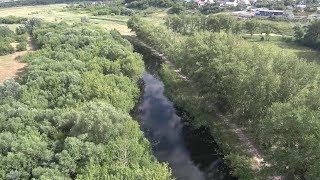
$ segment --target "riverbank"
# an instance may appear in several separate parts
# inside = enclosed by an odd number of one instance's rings
[[[227,161],[232,168],[232,174],[236,176],[240,179],[259,179],[258,171],[257,165],[252,158],[250,153],[246,152],[247,148],[238,137],[236,133],[226,124],[224,122],[218,115],[213,112],[209,112],[207,108],[204,107],[205,99],[195,93],[196,90],[192,88],[191,82],[185,81],[177,76],[175,72],[166,65],[164,63],[161,68],[161,77],[165,85],[166,89],[166,95],[178,106],[182,108],[188,112],[196,118],[191,122],[194,127],[204,126],[209,128],[211,134],[222,150],[224,155],[225,160]]]
[[[237,178],[231,176],[229,169],[224,162],[218,146],[214,139],[212,137],[208,129],[203,127],[195,129],[189,122],[194,117],[191,117],[185,112],[174,105],[164,94],[164,85],[157,73],[151,75],[147,69],[142,79],[144,83],[143,94],[138,107],[138,114],[136,118],[140,124],[140,128],[144,133],[145,136],[152,145],[153,154],[157,159],[160,162],[168,163],[168,165],[171,169],[172,175],[178,180],[209,180],[213,179],[220,180],[237,180]],[[153,58],[146,60],[150,56],[144,56],[146,65],[150,61],[154,60]]]
[[[164,63],[160,66],[160,74],[166,89],[165,93],[176,105],[190,113],[194,118],[191,122],[194,128],[204,126],[209,128],[211,134],[219,145],[223,152],[225,158],[233,170],[232,173],[240,179],[265,179],[259,171],[259,162],[253,157],[251,152],[248,152],[248,144],[244,143],[239,138],[236,132],[225,123],[221,118],[221,117],[214,112],[210,112],[206,102],[204,98],[198,95],[197,90],[187,78],[181,74],[174,64],[167,60],[164,55],[149,47],[150,53],[157,57],[160,57]],[[137,37],[125,37],[130,40],[134,44],[139,44],[143,46],[148,46],[136,38]]]

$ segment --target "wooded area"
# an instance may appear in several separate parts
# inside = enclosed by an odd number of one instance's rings
[[[167,165],[159,163],[152,154],[149,142],[145,138],[139,127],[138,123],[131,118],[128,113],[134,106],[139,96],[139,90],[137,82],[144,70],[144,66],[141,56],[133,51],[132,46],[115,31],[107,32],[103,29],[91,28],[83,24],[68,25],[62,22],[58,24],[46,24],[35,20],[26,26],[40,50],[30,54],[23,58],[28,65],[24,73],[17,81],[11,80],[6,81],[0,88],[0,179],[138,179],[171,179],[171,174]]]
[[[314,179],[320,176],[318,169],[319,165],[319,130],[320,126],[319,119],[319,80],[320,68],[318,64],[308,63],[291,53],[284,52],[280,48],[261,46],[257,44],[247,42],[237,35],[223,32],[218,33],[204,32],[195,33],[194,35],[184,36],[174,32],[162,25],[153,25],[135,17],[128,22],[128,26],[136,32],[137,36],[163,53],[180,68],[185,75],[192,80],[208,103],[214,103],[219,105],[221,110],[226,114],[231,114],[234,121],[250,129],[257,136],[256,141],[266,153],[266,161],[270,162],[269,173],[288,177],[297,177],[303,179]]]

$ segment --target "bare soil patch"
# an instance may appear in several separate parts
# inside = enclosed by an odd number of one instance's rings
[[[27,52],[35,50],[32,44],[30,37],[28,40],[27,50],[25,51],[16,52],[12,54],[1,56],[0,57],[0,84],[2,84],[5,80],[13,78],[15,78],[18,73],[22,71],[27,64],[18,61],[19,57],[20,57],[26,54]],[[16,43],[12,43],[13,47],[14,47],[18,44]]]

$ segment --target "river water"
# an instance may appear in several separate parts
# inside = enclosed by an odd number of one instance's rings
[[[225,164],[222,156],[217,145],[206,128],[193,129],[186,119],[190,119],[187,113],[175,107],[173,103],[164,95],[164,85],[156,72],[159,65],[159,60],[147,54],[144,54],[144,58],[147,70],[143,77],[144,87],[143,94],[138,107],[138,118],[140,122],[140,126],[145,135],[151,143],[153,152],[158,161],[168,163],[172,170],[174,177],[179,180],[186,180],[231,179],[237,179],[229,175],[229,169]]]

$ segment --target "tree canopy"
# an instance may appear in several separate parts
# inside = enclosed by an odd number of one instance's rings
[[[303,179],[315,179],[319,177],[319,157],[320,142],[318,137],[320,124],[319,117],[319,85],[320,69],[319,65],[306,62],[290,52],[285,52],[278,47],[271,45],[267,47],[243,40],[240,36],[230,33],[227,28],[221,29],[221,32],[203,32],[193,33],[186,36],[176,33],[162,25],[151,25],[140,19],[136,18],[129,21],[129,27],[133,29],[140,38],[162,52],[182,70],[180,71],[189,78],[199,90],[200,95],[204,98],[206,103],[202,106],[208,106],[213,103],[222,105],[227,115],[232,115],[232,120],[250,129],[257,136],[256,140],[267,155],[266,160],[271,163],[269,169],[272,174]]]
[[[36,44],[41,48],[37,51],[29,54],[22,59],[28,63],[25,72],[17,81],[11,80],[6,81],[0,89],[0,179],[138,179],[171,179],[171,173],[167,165],[159,163],[152,155],[150,145],[139,128],[139,124],[129,116],[129,112],[134,106],[139,96],[139,90],[137,82],[144,70],[144,66],[141,56],[134,52],[129,42],[121,38],[118,32],[107,32],[102,29],[92,28],[83,24],[68,25],[62,22],[58,24],[39,23],[35,20],[29,27]]]

